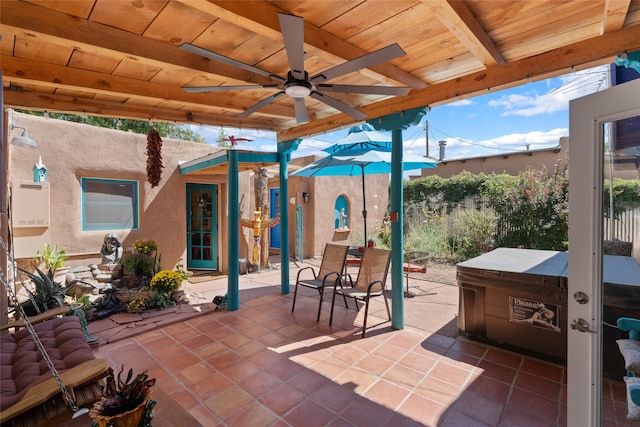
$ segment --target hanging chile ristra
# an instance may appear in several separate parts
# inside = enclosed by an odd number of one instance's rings
[[[152,188],[158,185],[160,180],[163,166],[161,152],[162,144],[162,140],[157,130],[153,129],[147,134],[147,172],[148,182],[151,183]]]

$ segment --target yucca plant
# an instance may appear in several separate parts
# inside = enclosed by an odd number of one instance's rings
[[[54,270],[48,270],[47,274],[35,266],[37,274],[21,269],[19,270],[27,275],[34,284],[34,292],[27,288],[24,289],[33,297],[21,304],[27,316],[37,315],[38,311],[43,312],[49,309],[60,307],[64,304],[64,300],[66,289],[61,283],[54,281]],[[38,310],[33,306],[33,301],[37,304]]]

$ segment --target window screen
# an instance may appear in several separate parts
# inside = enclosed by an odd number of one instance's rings
[[[113,180],[92,178],[82,178],[82,211],[83,230],[131,229],[138,229],[138,181]]]

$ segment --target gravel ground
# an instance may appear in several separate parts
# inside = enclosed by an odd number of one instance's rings
[[[445,264],[429,263],[427,265],[427,269],[426,273],[410,273],[410,277],[414,277],[419,278],[438,283],[453,285],[457,285],[456,276],[456,266],[451,264]]]

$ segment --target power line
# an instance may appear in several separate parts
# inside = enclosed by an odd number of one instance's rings
[[[516,149],[504,148],[498,147],[480,144],[469,141],[447,134],[447,133],[436,128],[430,122],[429,129],[434,129],[447,137],[455,140],[459,142],[473,146],[484,148],[499,150],[513,152],[521,151]]]

